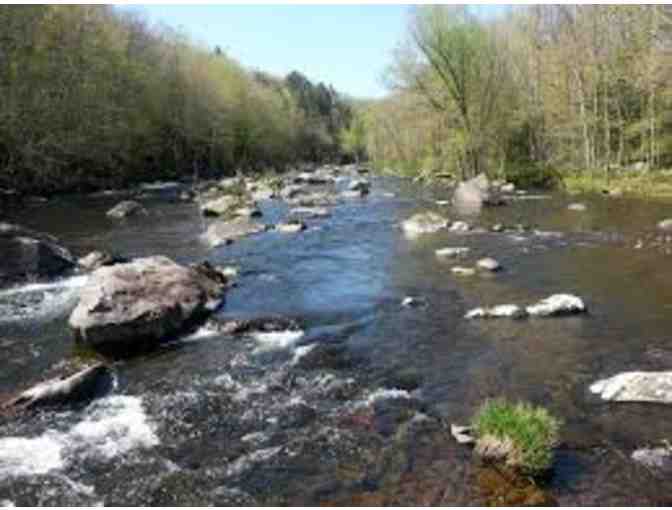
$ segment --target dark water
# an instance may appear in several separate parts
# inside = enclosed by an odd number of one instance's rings
[[[397,225],[414,212],[432,209],[457,219],[457,213],[434,202],[448,197],[448,191],[379,177],[369,198],[335,205],[330,218],[312,221],[308,230],[295,236],[269,232],[212,251],[198,240],[204,226],[195,205],[147,198],[148,218],[120,222],[107,219],[104,214],[120,197],[66,197],[23,209],[5,208],[2,218],[56,235],[79,256],[97,247],[133,256],[164,254],[184,263],[206,259],[240,268],[239,286],[229,293],[222,317],[283,315],[299,320],[304,333],[230,340],[203,329],[149,356],[114,365],[118,385],[113,394],[82,409],[42,412],[0,420],[0,498],[19,505],[160,504],[166,505],[483,504],[470,451],[450,440],[445,424],[465,423],[486,397],[503,396],[543,405],[565,420],[549,491],[558,504],[670,504],[670,484],[665,478],[630,461],[631,450],[672,437],[672,409],[663,406],[603,404],[590,395],[587,387],[597,379],[630,369],[669,369],[672,362],[672,268],[666,242],[654,235],[655,222],[672,215],[672,204],[583,196],[588,212],[568,212],[566,196],[522,200],[466,219],[476,226],[523,223],[540,230],[562,232],[562,236],[526,233],[439,233],[408,240]],[[84,278],[0,292],[1,394],[6,395],[33,383],[72,354],[73,344],[65,323]],[[572,292],[586,300],[590,315],[552,320],[507,321],[465,321],[462,315],[475,306],[505,303],[527,304],[557,292]],[[470,259],[493,255],[506,269],[492,276],[456,277],[450,273],[451,262],[437,260],[433,251],[443,246],[470,246]],[[284,203],[263,202],[264,222],[275,223],[288,213]],[[422,297],[428,306],[406,309],[399,305],[405,296]]]

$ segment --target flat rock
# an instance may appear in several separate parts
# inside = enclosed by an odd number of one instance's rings
[[[224,244],[229,244],[238,239],[251,235],[262,232],[266,230],[266,226],[253,221],[248,218],[239,217],[229,221],[216,221],[209,226],[204,235],[205,241],[212,247]]]
[[[476,262],[477,268],[487,271],[495,272],[500,270],[501,266],[499,262],[493,258],[488,257],[480,259]]]
[[[283,223],[275,225],[275,230],[279,232],[286,233],[297,233],[302,231],[307,228],[305,224],[301,222],[292,222],[290,223]]]
[[[581,203],[573,203],[568,205],[567,209],[571,211],[582,212],[587,210],[587,206],[585,204]]]
[[[470,248],[466,247],[445,247],[435,251],[435,255],[440,258],[454,258],[466,256],[470,252]]]
[[[204,216],[218,216],[230,214],[232,213],[242,205],[239,197],[234,195],[225,195],[215,199],[205,202],[201,207],[201,211]]]
[[[461,276],[472,276],[476,274],[476,270],[474,268],[468,267],[459,266],[455,266],[451,268],[451,272],[456,275]]]
[[[78,264],[83,271],[92,271],[101,267],[113,265],[119,263],[125,263],[130,261],[127,258],[107,252],[95,250],[78,260]]]
[[[147,214],[147,212],[141,204],[135,201],[128,200],[121,202],[107,212],[106,215],[111,218],[119,219],[134,216],[141,214]]]
[[[401,226],[404,232],[411,235],[429,234],[437,232],[442,229],[448,228],[449,220],[438,214],[431,212],[426,212],[424,213],[419,213],[402,222]]]
[[[573,315],[587,312],[586,307],[581,298],[570,294],[556,294],[544,299],[535,304],[526,307],[526,311],[530,316],[545,317],[569,315]]]
[[[591,392],[600,396],[603,400],[617,402],[645,402],[667,404],[672,403],[672,371],[647,372],[643,371],[632,371],[618,374],[612,377],[595,382],[590,387]]]
[[[124,356],[156,345],[162,340],[177,334],[204,319],[222,303],[228,280],[214,268],[206,264],[196,267],[185,267],[162,255],[137,259],[129,263],[103,267],[94,271],[81,291],[79,301],[69,319],[76,341],[95,349]]]
[[[522,318],[527,315],[524,309],[514,304],[507,304],[503,305],[499,305],[489,308],[479,307],[468,312],[465,316],[466,319],[487,318]]]
[[[449,228],[449,231],[454,232],[468,232],[471,228],[469,224],[463,221],[454,221]]]
[[[0,222],[0,270],[0,285],[17,281],[30,277],[55,277],[74,267],[76,263],[75,258],[65,247],[61,246],[55,237],[28,229],[15,224]]]

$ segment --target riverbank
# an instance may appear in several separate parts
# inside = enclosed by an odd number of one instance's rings
[[[641,172],[634,172],[607,177],[603,172],[599,176],[588,172],[567,175],[562,177],[562,187],[571,194],[598,193],[613,195],[624,195],[643,198],[672,199],[672,169],[647,173]]]

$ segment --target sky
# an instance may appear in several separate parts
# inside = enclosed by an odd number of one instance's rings
[[[160,5],[151,4],[131,8],[143,12],[152,20],[181,28],[193,38],[213,48],[218,45],[228,54],[248,68],[256,68],[282,77],[296,69],[314,82],[321,81],[332,85],[340,92],[359,98],[381,98],[387,91],[381,78],[392,57],[392,51],[404,37],[410,7],[406,5]]]

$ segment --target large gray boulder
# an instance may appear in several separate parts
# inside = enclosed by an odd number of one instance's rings
[[[74,267],[76,263],[75,259],[69,251],[58,243],[57,239],[46,234],[36,232],[18,225],[0,222],[0,270],[0,285],[11,283],[22,280],[28,277],[52,277],[57,276]]]
[[[239,217],[229,221],[218,221],[211,224],[208,228],[204,235],[205,241],[212,247],[224,244],[229,244],[240,238],[265,231],[266,229],[265,225],[260,224],[248,218],[243,217]]]
[[[487,177],[483,174],[479,174],[478,176],[466,181],[459,183],[454,192],[453,201],[454,205],[459,209],[466,210],[478,209],[483,206],[504,204],[501,198],[496,195]]]
[[[672,371],[649,372],[639,371],[631,371],[618,374],[610,378],[597,381],[590,386],[590,391],[600,396],[603,400],[617,402],[646,402],[666,404],[672,404]]]
[[[205,202],[201,207],[201,211],[204,216],[220,216],[229,214],[242,206],[240,198],[235,195],[225,195],[218,198]]]
[[[93,272],[81,292],[79,302],[70,317],[69,324],[73,331],[77,342],[101,351],[123,356],[155,346],[162,340],[177,334],[204,319],[222,303],[227,284],[227,278],[207,264],[195,267],[185,267],[163,256],[136,259],[129,263],[103,267]]]

